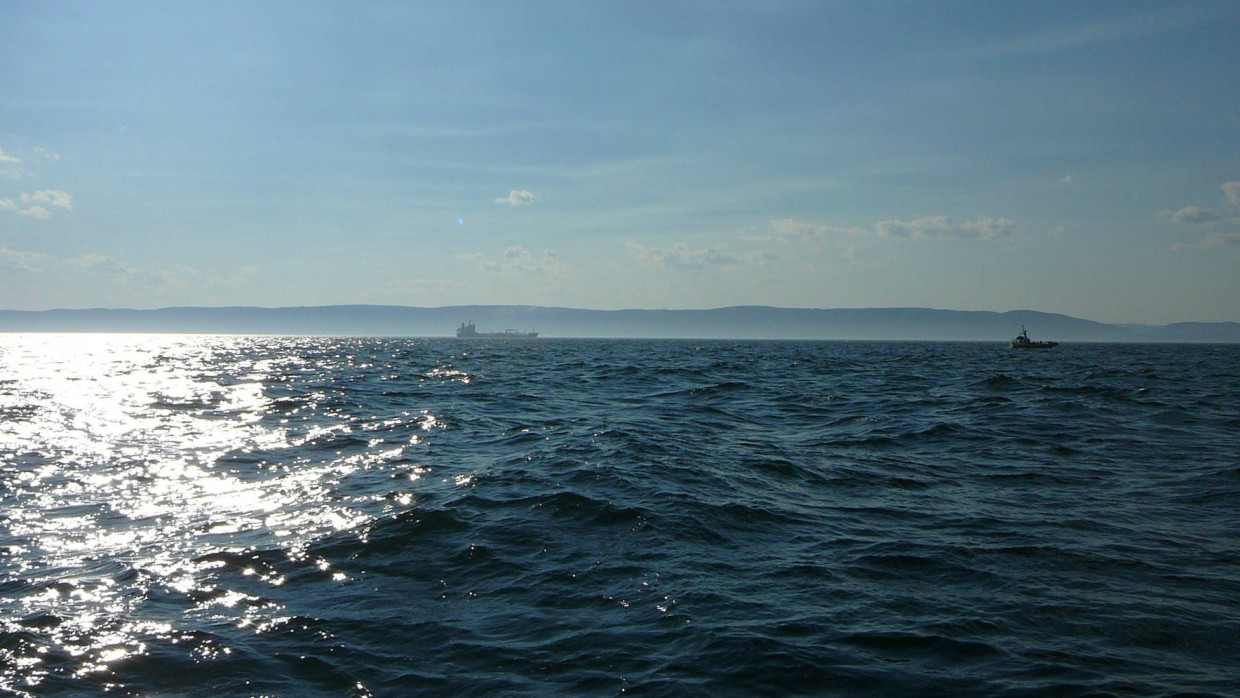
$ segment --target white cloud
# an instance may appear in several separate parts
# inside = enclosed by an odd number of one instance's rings
[[[946,238],[992,240],[1006,237],[1012,233],[1016,225],[1012,219],[981,216],[973,220],[957,221],[945,215],[925,217],[910,221],[892,219],[880,221],[872,231],[856,227],[843,227],[808,223],[790,218],[772,220],[770,225],[775,234],[770,236],[753,238],[762,241],[799,242],[820,242],[868,237],[903,238],[937,237]]]
[[[1206,245],[1210,247],[1231,247],[1240,249],[1240,233],[1229,233],[1227,234],[1213,234],[1207,237],[1206,241]]]
[[[15,178],[20,178],[24,173],[24,168],[22,159],[16,157],[5,153],[0,147],[0,176]]]
[[[864,230],[857,228],[845,228],[814,224],[798,221],[792,218],[771,220],[771,227],[775,233],[774,240],[795,240],[822,241],[835,239],[855,237],[864,234]]]
[[[78,257],[64,258],[37,252],[27,252],[0,248],[0,267],[7,266],[35,274],[48,274],[55,277],[66,277],[78,280],[91,277],[102,277],[116,284],[127,285],[136,283],[166,285],[173,283],[178,277],[185,274],[185,269],[174,273],[170,271],[144,269],[114,258],[94,253],[86,253]]]
[[[395,300],[405,304],[425,304],[435,298],[449,304],[453,298],[459,298],[466,285],[456,279],[401,279],[390,281],[370,294],[373,300],[391,301]]]
[[[30,173],[26,168],[26,162],[21,158],[6,152],[0,147],[0,177],[5,177],[13,179],[21,179],[29,177]],[[41,162],[54,163],[60,160],[61,155],[41,147],[35,147],[33,152]]]
[[[89,252],[71,258],[37,252],[0,248],[0,292],[10,299],[25,297],[25,301],[15,304],[33,307],[77,307],[85,298],[98,307],[156,307],[163,305],[212,304],[203,300],[218,294],[226,298],[251,282],[258,272],[251,266],[212,269],[183,266],[169,267],[151,267],[139,266],[122,259]]]
[[[530,205],[534,203],[536,198],[529,190],[512,190],[507,196],[495,199],[495,203],[504,203],[516,206]]]
[[[40,190],[32,194],[24,192],[20,194],[20,204],[9,198],[0,199],[0,211],[8,210],[22,215],[40,219],[47,218],[52,214],[43,204],[68,209],[73,207],[72,195],[66,192],[58,190]]]
[[[571,278],[571,274],[565,264],[560,261],[555,251],[546,249],[539,257],[520,246],[507,247],[499,259],[488,259],[478,252],[461,256],[476,264],[479,269],[487,272],[506,275],[532,276],[547,278]]]
[[[73,205],[73,200],[72,195],[66,192],[58,190],[40,190],[32,194],[21,193],[22,203],[45,203],[55,206],[68,209],[72,209]]]
[[[46,218],[51,214],[45,207],[37,205],[29,206],[28,196],[23,194],[22,199],[23,204],[28,204],[25,208],[21,207],[11,199],[8,198],[0,199],[0,211],[12,211],[18,214],[35,218]]]
[[[682,243],[677,243],[668,248],[652,248],[630,241],[625,244],[635,258],[644,263],[656,266],[669,266],[683,268],[699,268],[713,266],[752,264],[764,264],[775,259],[774,253],[764,250],[746,253],[731,253],[711,247],[694,249]]]
[[[0,248],[0,267],[6,267],[23,270],[32,273],[39,273],[42,269],[42,263],[49,257],[44,253],[17,251],[4,248]]]
[[[1230,249],[1240,252],[1240,233],[1215,233],[1207,236],[1199,242],[1173,245],[1172,249],[1177,251],[1190,250],[1196,250],[1218,248]]]
[[[1221,187],[1225,193],[1227,198],[1232,205],[1240,206],[1240,181],[1230,181],[1221,185]]]
[[[1004,218],[994,219],[984,216],[975,219],[958,222],[946,216],[941,215],[921,218],[912,221],[888,220],[879,222],[876,227],[876,234],[880,237],[914,238],[921,237],[939,237],[963,239],[979,239],[990,240],[1005,237],[1014,229],[1015,221]]]
[[[166,290],[177,286],[187,276],[197,276],[196,272],[185,270],[176,271],[142,268],[118,259],[94,253],[87,253],[77,257],[57,260],[71,274],[96,274],[117,285],[155,288]],[[200,278],[197,283],[203,284]]]
[[[1178,223],[1199,224],[1213,222],[1219,220],[1219,215],[1210,209],[1194,206],[1187,206],[1171,214],[1172,221]]]

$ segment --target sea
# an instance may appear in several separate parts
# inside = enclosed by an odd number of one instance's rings
[[[1003,343],[388,338],[4,333],[0,338],[0,694],[18,696],[1240,696],[1240,345],[1064,344],[1049,351],[1014,351]]]

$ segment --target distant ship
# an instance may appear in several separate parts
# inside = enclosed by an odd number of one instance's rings
[[[500,332],[478,332],[473,320],[462,323],[455,333],[458,338],[496,338],[519,339],[532,339],[538,337],[538,332],[523,332],[511,329]]]
[[[1023,324],[1021,333],[1011,340],[1011,348],[1016,349],[1047,349],[1055,347],[1059,343],[1052,341],[1034,341],[1029,339],[1027,332]]]

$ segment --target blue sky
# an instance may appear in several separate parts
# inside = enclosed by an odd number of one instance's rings
[[[705,308],[747,304],[805,307],[922,307],[1059,312],[1106,322],[1240,321],[1240,6],[1234,2],[586,2],[426,3],[210,2],[0,2],[0,309],[376,303],[429,306],[487,303],[605,308]]]

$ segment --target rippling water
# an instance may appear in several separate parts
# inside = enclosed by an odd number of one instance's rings
[[[356,695],[633,694],[1237,695],[1240,662],[1240,346],[1065,345],[1050,352],[1014,352],[999,344],[615,341],[497,341],[104,335],[0,335],[0,691],[21,695]]]

